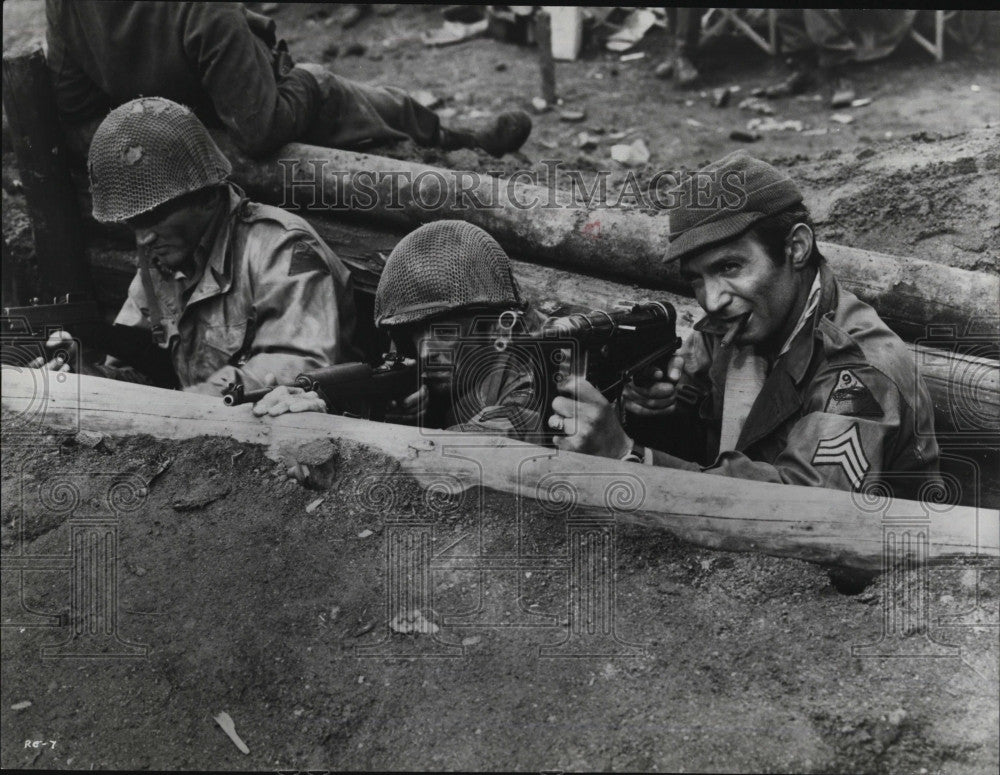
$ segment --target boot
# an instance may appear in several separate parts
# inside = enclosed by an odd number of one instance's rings
[[[517,150],[524,144],[531,132],[532,124],[530,116],[523,111],[510,111],[501,114],[487,126],[478,130],[457,130],[440,127],[438,145],[444,150],[455,150],[463,148],[481,149],[493,156],[498,157]]]

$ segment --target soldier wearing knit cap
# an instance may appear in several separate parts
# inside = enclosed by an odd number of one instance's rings
[[[671,191],[669,261],[676,261],[705,314],[662,380],[645,389],[631,384],[625,391],[628,433],[597,390],[581,379],[568,382],[565,395],[555,399],[549,426],[566,431],[555,443],[563,449],[741,478],[857,491],[874,480],[888,484],[896,496],[912,496],[926,480],[937,477],[938,449],[934,435],[932,403],[904,344],[869,307],[840,286],[816,245],[812,223],[798,187],[784,172],[739,151],[699,171]],[[649,450],[636,440],[670,450]]]

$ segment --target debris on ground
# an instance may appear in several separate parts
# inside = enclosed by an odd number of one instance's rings
[[[429,109],[433,109],[443,102],[442,98],[427,90],[418,90],[411,93],[412,98],[422,106]]]
[[[712,95],[712,105],[717,108],[722,108],[727,106],[730,100],[732,93],[729,88],[718,88],[713,90]]]
[[[367,47],[359,42],[355,41],[348,44],[345,49],[344,54],[346,56],[362,56],[367,52]]]
[[[576,142],[576,146],[584,151],[597,149],[598,144],[598,138],[586,132],[581,132],[577,134]]]
[[[835,92],[830,101],[830,107],[835,109],[840,108],[849,107],[856,98],[856,94],[853,89],[847,88]]]
[[[854,117],[848,114],[831,114],[830,119],[831,121],[845,125],[852,123],[854,121]]]
[[[611,156],[613,160],[626,166],[633,167],[644,165],[650,160],[650,153],[644,141],[640,138],[635,140],[630,144],[616,144],[611,147]]]
[[[854,108],[867,106],[872,103],[872,98],[859,98],[854,100],[850,103],[850,107],[854,107]]]
[[[777,120],[772,117],[765,117],[750,119],[747,123],[747,130],[751,132],[761,132],[790,131],[801,132],[804,128],[803,122],[799,120]]]
[[[231,740],[243,754],[247,755],[251,752],[246,744],[236,732],[234,722],[227,712],[223,711],[213,717],[213,718]]]
[[[667,79],[671,78],[673,74],[675,65],[673,58],[669,58],[658,65],[654,70],[654,76],[658,78]]]
[[[16,711],[21,711],[31,707],[33,703],[29,700],[24,700],[11,705],[11,710]]]
[[[645,52],[634,52],[636,53],[624,54],[619,58],[619,61],[625,63],[639,60],[644,59],[646,55]]]
[[[758,113],[766,116],[775,115],[775,110],[771,105],[761,99],[754,97],[750,97],[741,101],[738,107],[741,110],[745,110]]]
[[[436,634],[440,628],[432,622],[426,619],[418,609],[412,609],[411,611],[399,614],[389,621],[389,627],[395,632],[403,634]]]
[[[80,431],[72,437],[75,443],[81,446],[91,449],[97,449],[106,441],[107,437],[103,434],[99,432],[84,431]]]
[[[730,139],[741,142],[755,142],[761,139],[761,135],[759,133],[751,131],[738,129],[735,129],[730,132]]]
[[[374,535],[374,531],[370,529],[364,529],[357,534],[358,539],[364,539]]]
[[[305,509],[306,513],[310,514],[314,513],[325,500],[326,499],[322,497],[316,499],[307,505]]]
[[[536,113],[542,113],[546,112],[549,108],[549,103],[544,99],[540,97],[533,97],[531,100],[532,106]]]
[[[559,114],[559,118],[561,121],[573,123],[583,121],[586,117],[585,111],[579,110],[562,110]]]

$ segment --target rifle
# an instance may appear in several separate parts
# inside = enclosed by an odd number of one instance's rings
[[[67,293],[64,297],[56,297],[51,304],[43,304],[34,299],[30,305],[4,308],[0,323],[5,349],[4,364],[13,359],[23,360],[23,353],[29,351],[34,355],[45,355],[45,344],[50,334],[59,329],[65,330],[87,346],[122,360],[141,372],[156,384],[166,387],[176,387],[178,382],[169,351],[156,345],[150,331],[137,327],[109,324],[103,317],[96,301]]]
[[[331,413],[381,421],[385,418],[386,407],[389,401],[403,398],[417,391],[419,387],[418,367],[414,361],[407,362],[394,352],[384,356],[383,362],[375,366],[363,362],[341,364],[301,373],[292,384],[307,391],[315,391],[326,404]],[[271,387],[246,392],[243,385],[233,383],[223,393],[223,401],[228,406],[257,402],[275,388]]]
[[[619,401],[623,390],[630,380],[643,387],[652,384],[652,374],[657,369],[665,371],[672,356],[681,347],[682,341],[676,334],[676,312],[671,304],[665,301],[652,301],[610,311],[600,310],[549,318],[533,337],[545,349],[570,350],[569,358],[553,358],[550,353],[544,360],[549,369],[542,406],[547,410],[558,391],[558,384],[569,374],[583,376],[600,391],[609,402],[618,404],[620,419],[624,420],[624,405]],[[557,367],[551,366],[556,361],[563,361]]]

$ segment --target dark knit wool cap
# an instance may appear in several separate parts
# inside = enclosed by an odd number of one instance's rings
[[[792,180],[767,163],[749,156],[745,151],[736,151],[702,169],[668,192],[675,204],[669,212],[670,238],[666,260],[672,261],[738,237],[759,221],[802,202],[802,194]]]

